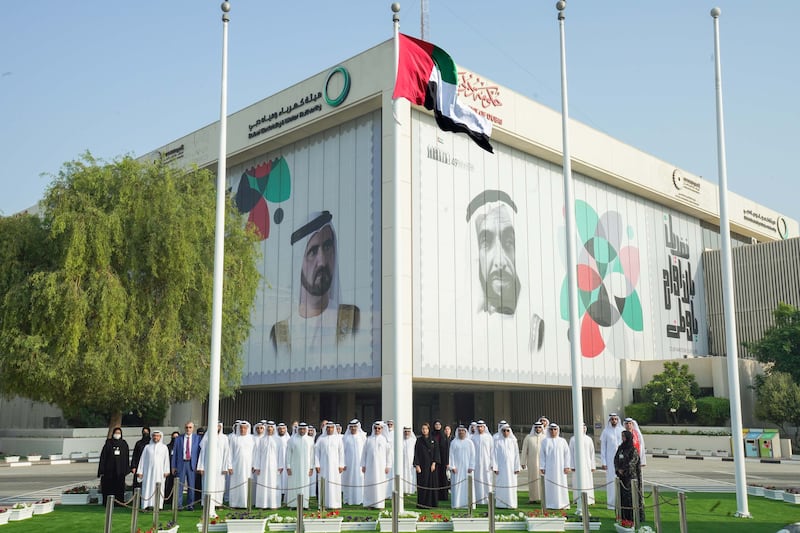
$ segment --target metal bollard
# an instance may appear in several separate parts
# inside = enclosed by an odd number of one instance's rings
[[[397,533],[399,529],[399,507],[396,503],[399,501],[399,496],[397,491],[393,491],[392,498],[392,532]]]
[[[160,504],[161,494],[161,488],[162,486],[160,482],[157,482],[155,486],[154,500],[153,509],[153,529],[157,528],[159,519]]]
[[[640,525],[640,507],[639,490],[640,490],[638,482],[636,479],[632,479],[630,483],[631,489],[631,498],[633,510],[633,518],[634,526],[635,530],[638,530]]]
[[[303,501],[303,496],[300,492],[297,496],[297,526],[296,533],[305,533],[305,530],[303,518],[303,508],[304,510]]]
[[[473,473],[469,472],[467,476],[467,495],[468,513],[468,517],[472,517],[473,513],[474,501],[474,494],[473,477]]]
[[[211,503],[211,495],[207,493],[203,495],[204,507],[202,515],[202,529],[201,533],[208,533]]]
[[[581,498],[580,502],[581,508],[583,529],[584,533],[588,533],[590,530],[590,519],[588,505],[588,493],[584,491],[585,492],[581,492]]]
[[[253,485],[253,481],[252,477],[247,479],[247,502],[246,500],[247,507],[247,511],[250,512],[252,511],[252,505]]]
[[[136,487],[133,492],[133,501],[131,519],[131,526],[130,533],[136,533],[138,528],[138,514],[140,506],[141,490],[139,487]]]
[[[662,533],[661,520],[660,506],[659,495],[659,490],[658,486],[653,485],[654,513],[654,517],[656,533]]]
[[[686,514],[686,497],[684,492],[678,492],[679,506],[680,533],[688,533],[688,528]]]
[[[324,513],[326,504],[326,486],[324,477],[319,477],[319,485],[318,506],[319,510]]]
[[[488,495],[488,514],[491,518],[489,524],[489,533],[495,533],[495,523],[493,518],[495,514],[495,509],[496,505],[495,498],[495,494],[492,490]]]
[[[615,501],[614,505],[615,509],[615,516],[620,518],[621,514],[621,503],[620,505],[621,497],[621,490],[622,486],[620,482],[619,478],[615,478],[614,482],[615,490]]]
[[[172,521],[177,522],[178,511],[179,499],[182,500],[182,495],[181,484],[180,480],[176,479],[173,484],[172,499],[171,501],[172,505]]]
[[[541,508],[543,515],[546,511],[546,504],[545,485],[545,481],[544,474],[543,476],[539,470],[537,473],[539,486],[541,497]]]
[[[112,527],[112,517],[114,505],[114,495],[109,495],[106,500],[105,519],[104,533],[111,533]]]

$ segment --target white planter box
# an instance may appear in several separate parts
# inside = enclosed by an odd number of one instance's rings
[[[527,527],[527,531],[537,531],[560,532],[565,531],[565,526],[566,518],[562,517],[544,517],[540,518],[526,518]]]
[[[398,518],[398,533],[414,533],[417,529],[417,518]],[[392,532],[392,518],[380,518],[378,521],[379,531],[384,532]]]
[[[8,511],[10,514],[9,521],[18,521],[32,518],[33,514],[33,506],[28,506],[21,509],[9,509]]]
[[[72,452],[70,455],[70,459],[82,459],[86,457],[86,454],[83,452]]]
[[[303,525],[306,533],[337,533],[341,531],[343,519],[341,518],[320,518],[318,519],[312,519],[304,520]]]
[[[53,501],[43,503],[37,503],[33,504],[33,511],[34,515],[46,514],[54,511],[55,502]]]
[[[417,531],[452,531],[452,522],[423,522],[417,521]]]
[[[20,456],[6,456],[5,458],[5,462],[8,463],[15,463],[20,461]]]
[[[714,452],[714,455],[718,457],[729,457],[730,455],[730,453],[728,451],[724,450],[716,450],[718,451]]]
[[[768,489],[764,488],[764,496],[768,499],[781,501],[783,500],[784,492],[783,490],[778,490]]]
[[[617,533],[635,533],[635,531],[633,527],[627,528],[629,527],[624,527],[617,523],[615,523],[614,525]]]
[[[660,455],[665,453],[663,448],[654,448],[648,451],[653,454],[656,454]]]
[[[757,486],[747,486],[747,489],[748,495],[754,496],[758,496],[763,497],[764,495],[764,491],[763,487]]]
[[[344,522],[343,520],[341,527],[341,531],[375,531],[377,528],[377,524],[375,521],[349,522]]]
[[[268,527],[270,531],[276,531],[291,532],[296,530],[296,523],[268,523]]]
[[[243,519],[227,520],[226,523],[228,532],[249,533],[264,533],[266,526],[266,518],[262,519]]]
[[[708,457],[712,456],[712,451],[710,450],[700,450],[699,453],[699,455],[704,457]]]
[[[800,494],[799,494],[784,492],[783,499],[785,502],[795,504],[800,504]]]
[[[37,462],[41,460],[41,455],[28,455],[27,457],[28,461],[35,462]]]
[[[454,532],[489,532],[489,518],[451,518],[452,526]]]
[[[565,531],[583,531],[583,522],[565,522]],[[599,531],[601,527],[601,522],[597,521],[589,522],[589,527],[590,531]]]
[[[157,532],[160,533],[178,533],[179,528],[179,524],[169,529],[158,529]]]
[[[10,515],[11,514],[7,511],[3,512],[0,512],[0,525],[2,525],[7,524],[9,520]]]
[[[61,505],[86,505],[89,503],[89,499],[90,495],[88,493],[82,494],[73,494],[61,493]]]
[[[665,450],[667,455],[678,455],[678,449],[674,448],[668,448]]]
[[[47,458],[51,461],[63,460],[63,454],[52,454]]]
[[[518,521],[495,521],[495,531],[525,531],[527,527],[527,523],[523,520]]]

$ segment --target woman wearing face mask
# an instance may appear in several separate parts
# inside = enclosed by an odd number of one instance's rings
[[[127,442],[122,439],[122,431],[120,427],[115,427],[112,432],[112,437],[107,440],[101,452],[98,468],[98,476],[101,480],[101,489],[103,496],[103,504],[109,495],[114,497],[118,503],[124,502],[125,478],[130,471],[129,458],[129,448]]]

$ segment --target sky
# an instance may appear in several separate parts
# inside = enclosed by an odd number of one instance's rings
[[[721,6],[720,32],[728,181],[729,189],[794,219],[800,219],[798,169],[787,157],[800,151],[800,31],[800,1],[719,0],[709,3],[696,0],[613,2],[602,0],[568,0],[565,21],[570,117],[716,184],[718,179],[712,7]],[[170,0],[162,2],[133,2],[33,0],[6,10],[0,41],[0,189],[0,214],[9,215],[36,204],[64,163],[87,151],[107,161],[125,155],[139,156],[219,119],[222,28],[219,0]],[[229,114],[329,68],[392,37],[390,1],[362,0],[296,2],[233,0],[229,30]],[[449,53],[459,65],[556,110],[561,108],[559,33],[554,0],[518,1],[429,0],[429,39]],[[420,36],[420,1],[401,1],[401,32]]]

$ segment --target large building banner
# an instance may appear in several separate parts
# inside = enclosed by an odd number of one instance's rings
[[[412,148],[414,253],[414,375],[418,377],[549,385],[570,384],[569,327],[567,301],[564,204],[561,167],[494,142],[495,155],[477,148],[467,137],[439,131],[431,117],[416,110],[412,112]],[[702,234],[699,221],[575,173],[578,261],[580,347],[585,386],[619,387],[619,359],[653,360],[708,353],[701,271]]]
[[[262,255],[259,268],[262,278],[252,316],[252,330],[244,351],[243,385],[267,384],[375,377],[380,375],[380,219],[380,114],[375,112],[228,169],[228,177],[236,205],[259,234]]]

